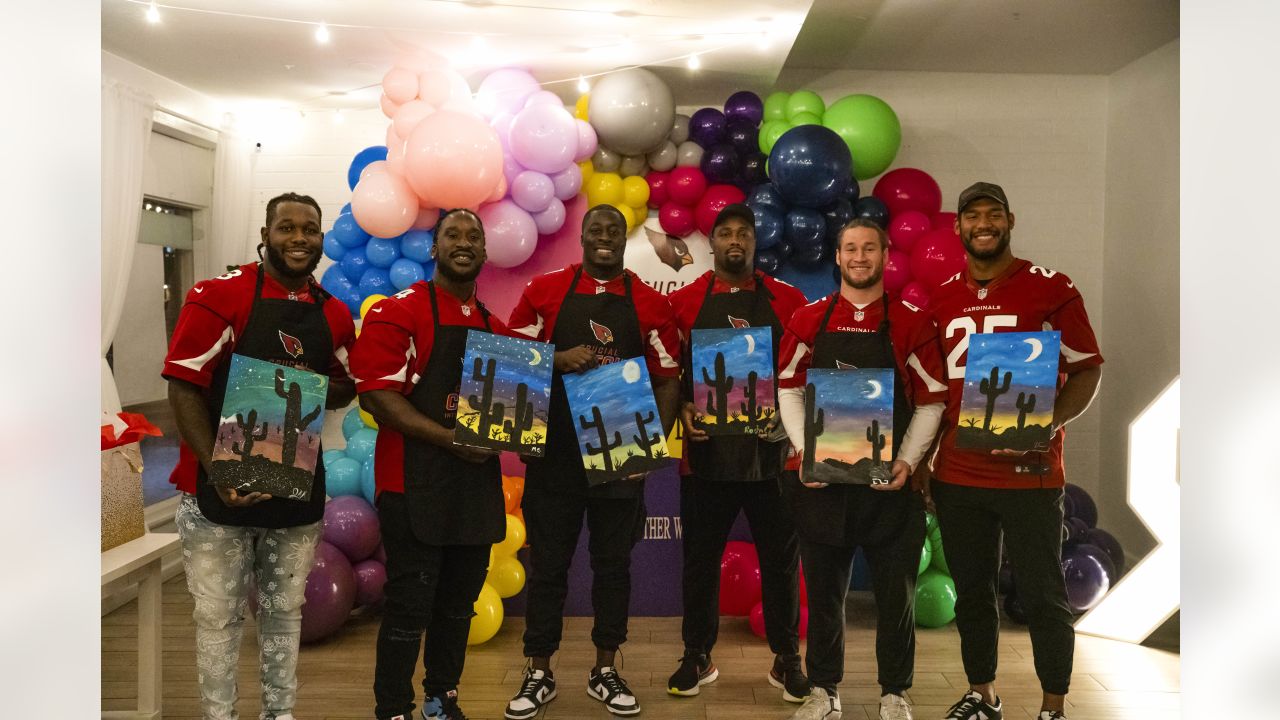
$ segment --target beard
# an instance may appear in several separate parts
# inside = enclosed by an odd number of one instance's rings
[[[314,254],[312,258],[302,270],[295,270],[288,263],[282,253],[278,251],[268,243],[264,243],[266,258],[281,276],[289,278],[304,278],[310,276],[319,264],[322,254],[318,252]]]
[[[1005,253],[1011,241],[1011,233],[1007,230],[1000,233],[995,247],[989,250],[980,251],[975,249],[972,243],[972,239],[973,231],[962,236],[962,242],[968,254],[972,257],[979,260],[991,260],[999,257]]]
[[[741,255],[732,259],[726,256],[721,259],[721,266],[728,272],[736,274],[745,272],[748,268],[750,262],[750,258],[745,252]]]
[[[463,271],[456,270],[446,263],[437,262],[436,268],[442,276],[452,282],[461,283],[466,283],[474,281],[482,271],[483,263],[477,263],[470,269]]]
[[[841,278],[844,283],[856,289],[866,289],[872,287],[882,280],[884,267],[881,264],[866,280],[856,281],[847,273],[843,267],[841,269]]]

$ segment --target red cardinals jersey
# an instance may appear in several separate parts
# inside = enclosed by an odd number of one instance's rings
[[[715,282],[711,294],[732,293],[737,289],[717,277],[713,271],[708,271],[691,282],[667,296],[672,307],[681,340],[687,343],[691,336],[692,327],[704,303],[708,282]],[[772,311],[784,327],[793,313],[807,302],[802,292],[793,286],[767,275],[761,275],[764,286],[772,296],[770,303]],[[757,283],[754,276],[741,289],[755,292]],[[750,327],[744,321],[740,325],[735,318],[729,318],[732,327]]]
[[[244,331],[252,305],[260,263],[248,263],[217,277],[198,282],[188,293],[173,333],[162,371],[164,378],[184,380],[203,388],[211,387],[214,371],[230,358],[236,347],[236,340]],[[330,296],[322,307],[333,341],[333,361],[328,375],[334,379],[348,379],[348,351],[355,337],[353,320],[345,304]],[[180,444],[179,461],[169,479],[183,492],[195,493],[197,461],[185,442]],[[296,292],[288,290],[268,274],[264,278],[262,293],[263,299],[290,299],[305,302],[313,302],[309,287]],[[280,339],[286,352],[296,357],[303,353],[298,339],[280,332]]]
[[[631,293],[641,331],[645,335],[646,358],[649,373],[656,376],[675,377],[679,375],[679,336],[670,304],[667,299],[629,270],[624,270],[631,278]],[[581,264],[576,262],[568,267],[532,278],[509,319],[508,325],[514,333],[545,342],[551,342],[560,305],[568,293],[570,283]],[[611,293],[617,295],[625,295],[624,275],[602,282],[591,277],[584,272],[574,292],[581,294]],[[592,328],[603,345],[610,342],[604,335],[613,333],[610,329],[592,322]]]
[[[373,305],[364,317],[360,336],[351,350],[351,369],[358,393],[380,390],[392,390],[408,397],[425,371],[431,355],[435,330],[429,289],[423,280],[409,288]],[[374,462],[376,491],[404,492],[404,443],[402,433],[386,427],[379,429]],[[485,321],[474,296],[464,302],[437,286],[440,325],[485,328]],[[495,334],[512,335],[496,316],[489,315],[489,329]],[[459,358],[459,380],[461,376],[461,358]]]
[[[942,425],[942,435],[935,464],[935,474],[942,482],[979,487],[1008,488],[1062,487],[1064,483],[1062,452],[1064,431],[1059,429],[1046,452],[1012,456],[998,456],[978,451],[956,449],[955,445],[970,334],[974,333],[1060,331],[1059,390],[1069,374],[1104,362],[1079,292],[1067,276],[1017,258],[1006,271],[983,286],[973,280],[967,270],[947,280],[931,297],[929,316],[945,357],[950,393]],[[1047,464],[1050,473],[1042,475],[1025,472],[1030,465]]]

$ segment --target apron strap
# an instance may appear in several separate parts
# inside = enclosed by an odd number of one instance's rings
[[[840,297],[838,290],[833,296],[820,322],[819,327],[815,336],[815,342],[818,335],[825,334],[827,326]]]

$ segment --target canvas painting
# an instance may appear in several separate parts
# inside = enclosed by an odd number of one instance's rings
[[[771,329],[767,327],[740,328],[694,329],[692,333],[692,362],[694,402],[699,414],[697,423],[710,435],[734,435],[753,434],[770,423],[777,416],[773,386],[774,367]]]
[[[212,457],[212,481],[215,486],[233,488],[239,493],[262,492],[276,497],[306,501],[310,499],[317,459],[320,455],[323,412],[329,380],[327,376],[240,355],[233,355]]]
[[[583,373],[566,373],[564,382],[589,486],[664,468],[670,461],[648,371],[643,358],[633,358],[601,366]]]
[[[850,484],[879,484],[891,481],[890,461],[893,456],[893,440],[894,370],[889,368],[868,369],[808,369],[805,391],[804,449],[802,457],[802,476],[805,481]]]
[[[471,329],[468,334],[459,393],[459,404],[454,432],[454,444],[512,452],[527,456],[542,457],[545,451],[554,351],[554,345],[524,339],[508,337]]]
[[[1050,431],[1057,389],[1060,347],[1060,332],[1056,331],[1038,332],[1010,332],[973,334],[970,339],[956,440],[957,448],[975,450],[1043,451],[1049,449]]]

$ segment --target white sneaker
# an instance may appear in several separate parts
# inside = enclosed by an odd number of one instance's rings
[[[839,720],[842,716],[841,704],[838,693],[830,694],[823,688],[814,686],[800,708],[791,716],[790,720]]]
[[[1066,716],[1060,712],[1056,711],[1041,711],[1037,717],[1037,720],[1067,720]]]
[[[590,696],[604,703],[608,711],[614,715],[627,716],[638,714],[641,709],[637,700],[628,686],[613,667],[601,667],[598,672],[593,670],[589,674],[587,691]]]
[[[879,716],[880,720],[913,720],[913,716],[910,705],[904,697],[900,695],[892,693],[888,693],[881,696],[880,701],[880,709]]]

